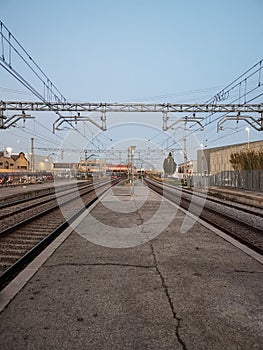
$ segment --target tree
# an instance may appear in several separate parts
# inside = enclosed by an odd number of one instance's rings
[[[251,151],[241,151],[237,153],[231,153],[230,158],[230,163],[231,163],[234,170],[263,170],[263,151],[259,150],[261,151],[249,150]]]
[[[175,164],[174,159],[171,153],[171,151],[168,156],[164,161],[163,163],[163,167],[165,175],[165,176],[174,174],[174,173],[176,169],[176,162]]]

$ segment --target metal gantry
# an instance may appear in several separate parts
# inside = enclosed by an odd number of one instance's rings
[[[188,115],[183,118],[190,118],[189,114],[191,114],[191,121],[198,124],[203,129],[202,119],[204,120],[214,113],[223,113],[222,117],[218,123],[218,130],[222,129],[222,124],[227,120],[238,118],[235,120],[244,120],[254,128],[259,131],[263,131],[263,103],[251,104],[250,102],[256,100],[263,96],[262,87],[262,78],[263,60],[261,60],[254,65],[205,103],[201,104],[186,104],[164,103],[155,104],[137,103],[71,103],[65,98],[32,57],[18,41],[4,24],[1,20],[0,23],[0,66],[4,69],[39,99],[39,102],[5,101],[0,101],[0,129],[5,129],[15,125],[20,118],[24,120],[30,116],[25,116],[25,111],[51,111],[57,114],[58,118],[53,125],[53,131],[65,128],[63,124],[68,124],[71,128],[75,128],[73,124],[79,121],[91,123],[102,130],[106,130],[106,113],[117,112],[158,112],[163,113],[163,130],[167,130],[173,127],[177,122],[168,125],[169,118],[168,113],[184,113]],[[80,115],[85,112],[101,112],[101,125],[97,124],[90,116]],[[4,114],[5,111],[21,111],[22,115],[16,113],[8,119]],[[28,74],[25,77],[19,70],[21,69],[20,65],[27,69]],[[195,117],[195,113],[206,113],[206,117]],[[251,116],[252,113],[259,113],[259,119]],[[217,103],[231,99],[230,103],[221,104]],[[237,114],[233,116],[224,116],[229,113]],[[67,112],[70,114],[65,116],[60,113]],[[249,116],[243,115],[250,112]],[[179,121],[183,121],[182,117]]]
[[[23,126],[25,126],[25,123],[26,119],[35,119],[32,116],[27,114],[26,114],[23,110],[21,114],[14,114],[13,116],[9,117],[8,118],[4,116],[2,111],[0,109],[0,129],[7,129],[11,127],[16,126],[16,124],[19,120],[23,120]]]
[[[68,103],[58,102],[53,102],[47,103],[39,101],[40,102],[6,101],[0,101],[0,110],[4,111],[6,110],[13,111],[11,110],[34,111],[42,112],[51,110],[57,112],[99,112],[103,113],[116,112],[150,112],[173,113],[177,112],[180,113],[227,113],[231,112],[250,113],[254,112],[263,114],[263,103],[253,104],[188,104],[166,103],[153,104],[141,103],[89,103],[91,102],[84,103],[66,102]]]
[[[240,115],[240,113],[237,113],[239,114],[233,116],[229,115],[222,117],[217,124],[217,131],[222,130],[223,130],[223,126],[222,126],[226,121],[230,120],[234,120],[237,122],[241,121],[242,120],[258,131],[262,131],[263,129],[263,123],[262,112],[261,114],[261,118],[257,119],[256,120],[253,116],[247,115]]]
[[[53,131],[60,130],[63,123],[72,124],[72,123],[89,121],[102,130],[106,130],[106,113],[126,112],[153,113],[163,113],[163,130],[165,131],[174,126],[177,122],[173,122],[168,126],[169,117],[167,113],[180,113],[191,114],[180,119],[177,121],[189,121],[197,123],[203,128],[202,121],[203,117],[197,117],[196,113],[235,113],[235,117],[244,120],[257,130],[263,131],[263,103],[253,104],[188,104],[164,103],[157,104],[137,103],[90,103],[48,102],[50,103],[40,102],[4,101],[0,101],[0,128],[6,128],[7,126],[5,122],[4,111],[22,111],[23,114],[26,111],[32,111],[41,112],[53,110],[59,117],[53,125]],[[101,113],[101,126],[90,117],[80,113],[97,112]],[[240,113],[256,113],[260,115],[258,119],[253,117],[244,115],[240,116]],[[61,115],[61,112],[65,112],[76,113],[76,115]],[[220,120],[221,124],[229,117],[224,117],[224,120]]]

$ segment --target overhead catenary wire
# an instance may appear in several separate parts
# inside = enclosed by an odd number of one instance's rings
[[[255,86],[248,91],[247,92],[248,83],[248,79],[255,75],[255,74],[260,73],[261,75],[262,64],[262,60],[261,60],[255,64],[245,72],[229,84],[217,94],[219,94],[229,88],[232,84],[236,83],[234,86],[235,88],[239,86],[242,82],[245,82],[246,86],[246,88],[242,96],[239,95],[239,96],[230,102],[228,103],[231,104],[243,98],[244,98],[244,102],[241,104],[244,105],[250,102],[254,101],[263,95],[263,93],[261,93],[247,100],[246,97],[255,92],[258,88],[262,86],[262,85],[258,83],[257,86]],[[220,114],[218,117],[211,119],[211,117],[215,113],[211,113],[203,118],[203,123],[205,120],[205,127],[216,122],[220,119],[230,113],[226,113],[222,115]],[[187,137],[191,136],[194,133],[200,131],[200,125],[196,123],[194,123],[188,128],[193,130],[187,132]],[[245,75],[251,71],[258,66],[260,67],[254,71],[247,76]],[[211,98],[211,99],[207,101],[207,103],[212,102],[214,97]],[[237,83],[241,78],[245,77],[246,76],[241,82]],[[229,91],[232,90],[231,88]]]
[[[55,85],[48,77],[36,62],[31,56],[12,34],[4,24],[0,20],[0,32],[1,38],[2,56],[0,56],[0,65],[34,95],[42,101],[46,103],[51,111],[57,114],[60,118],[65,119],[66,123],[68,123],[72,129],[74,129],[85,139],[89,141],[72,123],[62,116],[60,112],[54,109],[51,103],[53,101],[66,103],[67,100],[58,89]],[[11,52],[17,55],[38,80],[43,84],[44,90],[44,95],[41,93],[19,73],[12,67]],[[7,45],[9,50],[9,57],[5,56],[8,54],[5,51],[5,45]]]
[[[28,53],[19,43],[8,30],[0,20],[1,26],[2,57],[6,58],[10,66],[12,60],[11,51],[14,47],[14,52],[19,55],[29,68],[28,62],[24,60],[23,55],[20,56],[20,54],[13,45],[13,41],[20,47],[22,51],[31,62],[33,62],[34,68],[31,69],[33,73],[40,77],[40,81],[44,84],[44,90],[47,86],[49,92],[55,91],[59,94],[58,98],[64,97],[56,88],[55,86],[48,78],[45,74]],[[240,79],[244,82],[245,87],[245,91],[243,94],[239,93],[239,99],[245,97],[245,103],[249,97],[250,98],[249,94],[257,90],[258,88],[248,89],[249,85],[249,79],[259,73],[258,81],[257,83],[259,88],[261,85],[261,79],[262,59],[259,64],[259,68],[257,68],[258,63],[256,64],[229,84],[216,95],[213,96],[213,98],[218,95],[220,99],[220,93],[225,93],[224,97],[228,96],[236,87],[240,88],[241,84]],[[211,114],[203,119],[206,123],[206,127],[215,122],[223,116],[216,118],[211,118],[212,114]],[[103,142],[101,137],[94,136],[94,140],[93,145],[96,147],[106,146]],[[142,98],[142,100],[147,99],[158,99],[170,97],[174,97],[174,94],[168,94],[164,95],[159,95],[146,98]],[[205,92],[209,89],[200,89],[198,90],[192,90],[188,92],[181,92],[181,96],[182,94],[189,95],[198,92]],[[191,125],[190,128],[192,132],[199,132],[201,126],[197,125]],[[89,142],[90,142],[86,137],[86,135],[83,136],[78,128],[74,128],[77,132]],[[9,56],[5,50],[4,41],[8,44]],[[258,96],[249,100],[251,101],[262,96],[262,94],[258,94]],[[42,79],[40,75],[37,73],[38,69],[45,79]],[[3,35],[3,29],[7,30],[7,35]],[[20,74],[21,82],[28,83],[25,81],[23,81],[23,77]],[[49,99],[50,96],[47,97],[44,91],[44,98]],[[34,95],[34,90],[29,89]],[[19,78],[19,74],[14,70],[13,72],[17,73]],[[40,93],[37,90],[36,93]]]

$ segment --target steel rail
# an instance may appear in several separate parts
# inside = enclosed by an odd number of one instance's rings
[[[56,196],[60,197],[59,193],[62,192],[62,197],[68,194],[69,193],[76,191],[76,187],[71,187],[58,189],[54,186],[50,192],[46,192],[46,189],[43,189],[43,194],[41,190],[39,191],[41,192],[36,195],[31,197],[21,198],[14,201],[11,201],[6,203],[0,204],[0,212],[8,208],[18,206],[16,205],[24,204],[30,201],[36,201],[42,198],[50,196]],[[78,189],[80,189],[83,187],[91,186],[93,184],[87,184],[82,183],[78,184]],[[19,213],[19,212],[23,211],[24,208],[19,208],[21,209],[15,210],[15,214]],[[27,208],[27,209],[35,206],[36,205],[31,203]],[[2,219],[8,215],[9,214],[1,214],[1,219]],[[45,203],[44,201],[40,203],[37,204],[41,204]],[[48,202],[51,199],[47,199]],[[12,212],[13,216],[14,212]],[[34,191],[31,192],[34,193]]]
[[[0,291],[20,272],[38,255],[51,243],[75,220],[104,193],[108,190],[108,186],[99,193],[97,193],[93,187],[93,191],[95,192],[95,197],[82,207],[79,211],[75,213],[68,219],[61,224],[49,234],[28,251],[13,264],[4,271],[0,276]],[[114,182],[110,182],[104,183],[99,185],[96,189],[108,185],[114,186],[118,181]]]
[[[0,237],[6,236],[7,235],[21,227],[32,222],[37,219],[50,212],[57,208],[65,205],[75,199],[79,197],[78,193],[74,198],[70,198],[65,201],[62,203],[58,204],[57,202],[53,205],[46,209],[33,215],[22,221],[20,221],[14,225],[5,229],[1,231],[0,232]],[[99,188],[110,183],[110,181],[106,181],[102,183],[97,184],[99,185],[93,188],[93,184],[86,186],[89,188],[81,188],[81,190],[85,190],[85,192],[81,195],[84,195],[94,190],[94,188],[98,189]],[[68,195],[76,192],[77,191],[72,191],[69,193],[65,194],[65,196],[69,196]],[[53,198],[54,201],[57,198]],[[45,204],[44,202],[43,200],[43,204]]]
[[[198,216],[203,220],[245,245],[259,254],[263,255],[263,247],[262,228],[251,226],[251,223],[246,222],[232,216],[231,213],[228,214],[218,211],[207,203],[215,202],[224,206],[226,204],[207,196],[206,199],[207,201],[204,206],[202,212]],[[146,179],[145,182],[151,189],[168,199],[179,206],[195,215],[194,206],[198,207],[198,203],[191,202],[191,200],[185,196],[186,190],[182,191],[179,197],[174,196],[175,190],[180,191],[180,189],[172,188],[172,186],[168,186],[155,181]],[[246,210],[234,205],[228,205],[228,206],[247,214],[251,214],[251,210]],[[262,219],[262,214],[253,212],[252,214]],[[230,229],[230,224],[234,224],[235,228]],[[189,191],[188,195],[192,197],[193,193]],[[218,218],[218,223],[214,221]],[[246,230],[246,234],[242,233]]]

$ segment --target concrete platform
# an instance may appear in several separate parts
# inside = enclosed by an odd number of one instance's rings
[[[209,195],[216,195],[217,197],[231,201],[237,202],[242,204],[254,206],[261,208],[263,208],[263,193],[261,192],[257,192],[248,190],[244,190],[231,187],[225,187],[227,186],[223,187],[209,187],[208,191]]]
[[[191,350],[210,349],[246,350],[263,348],[263,299],[262,264],[189,217],[168,202],[164,202],[138,182],[133,195],[129,186],[118,186],[107,194],[98,205],[84,215],[68,237],[56,250],[0,314],[0,339],[1,349],[90,349],[94,350],[109,349],[119,350],[130,349],[142,350],[147,349],[187,349]],[[7,290],[0,292],[0,302],[5,298]],[[190,229],[185,231],[186,223]]]

